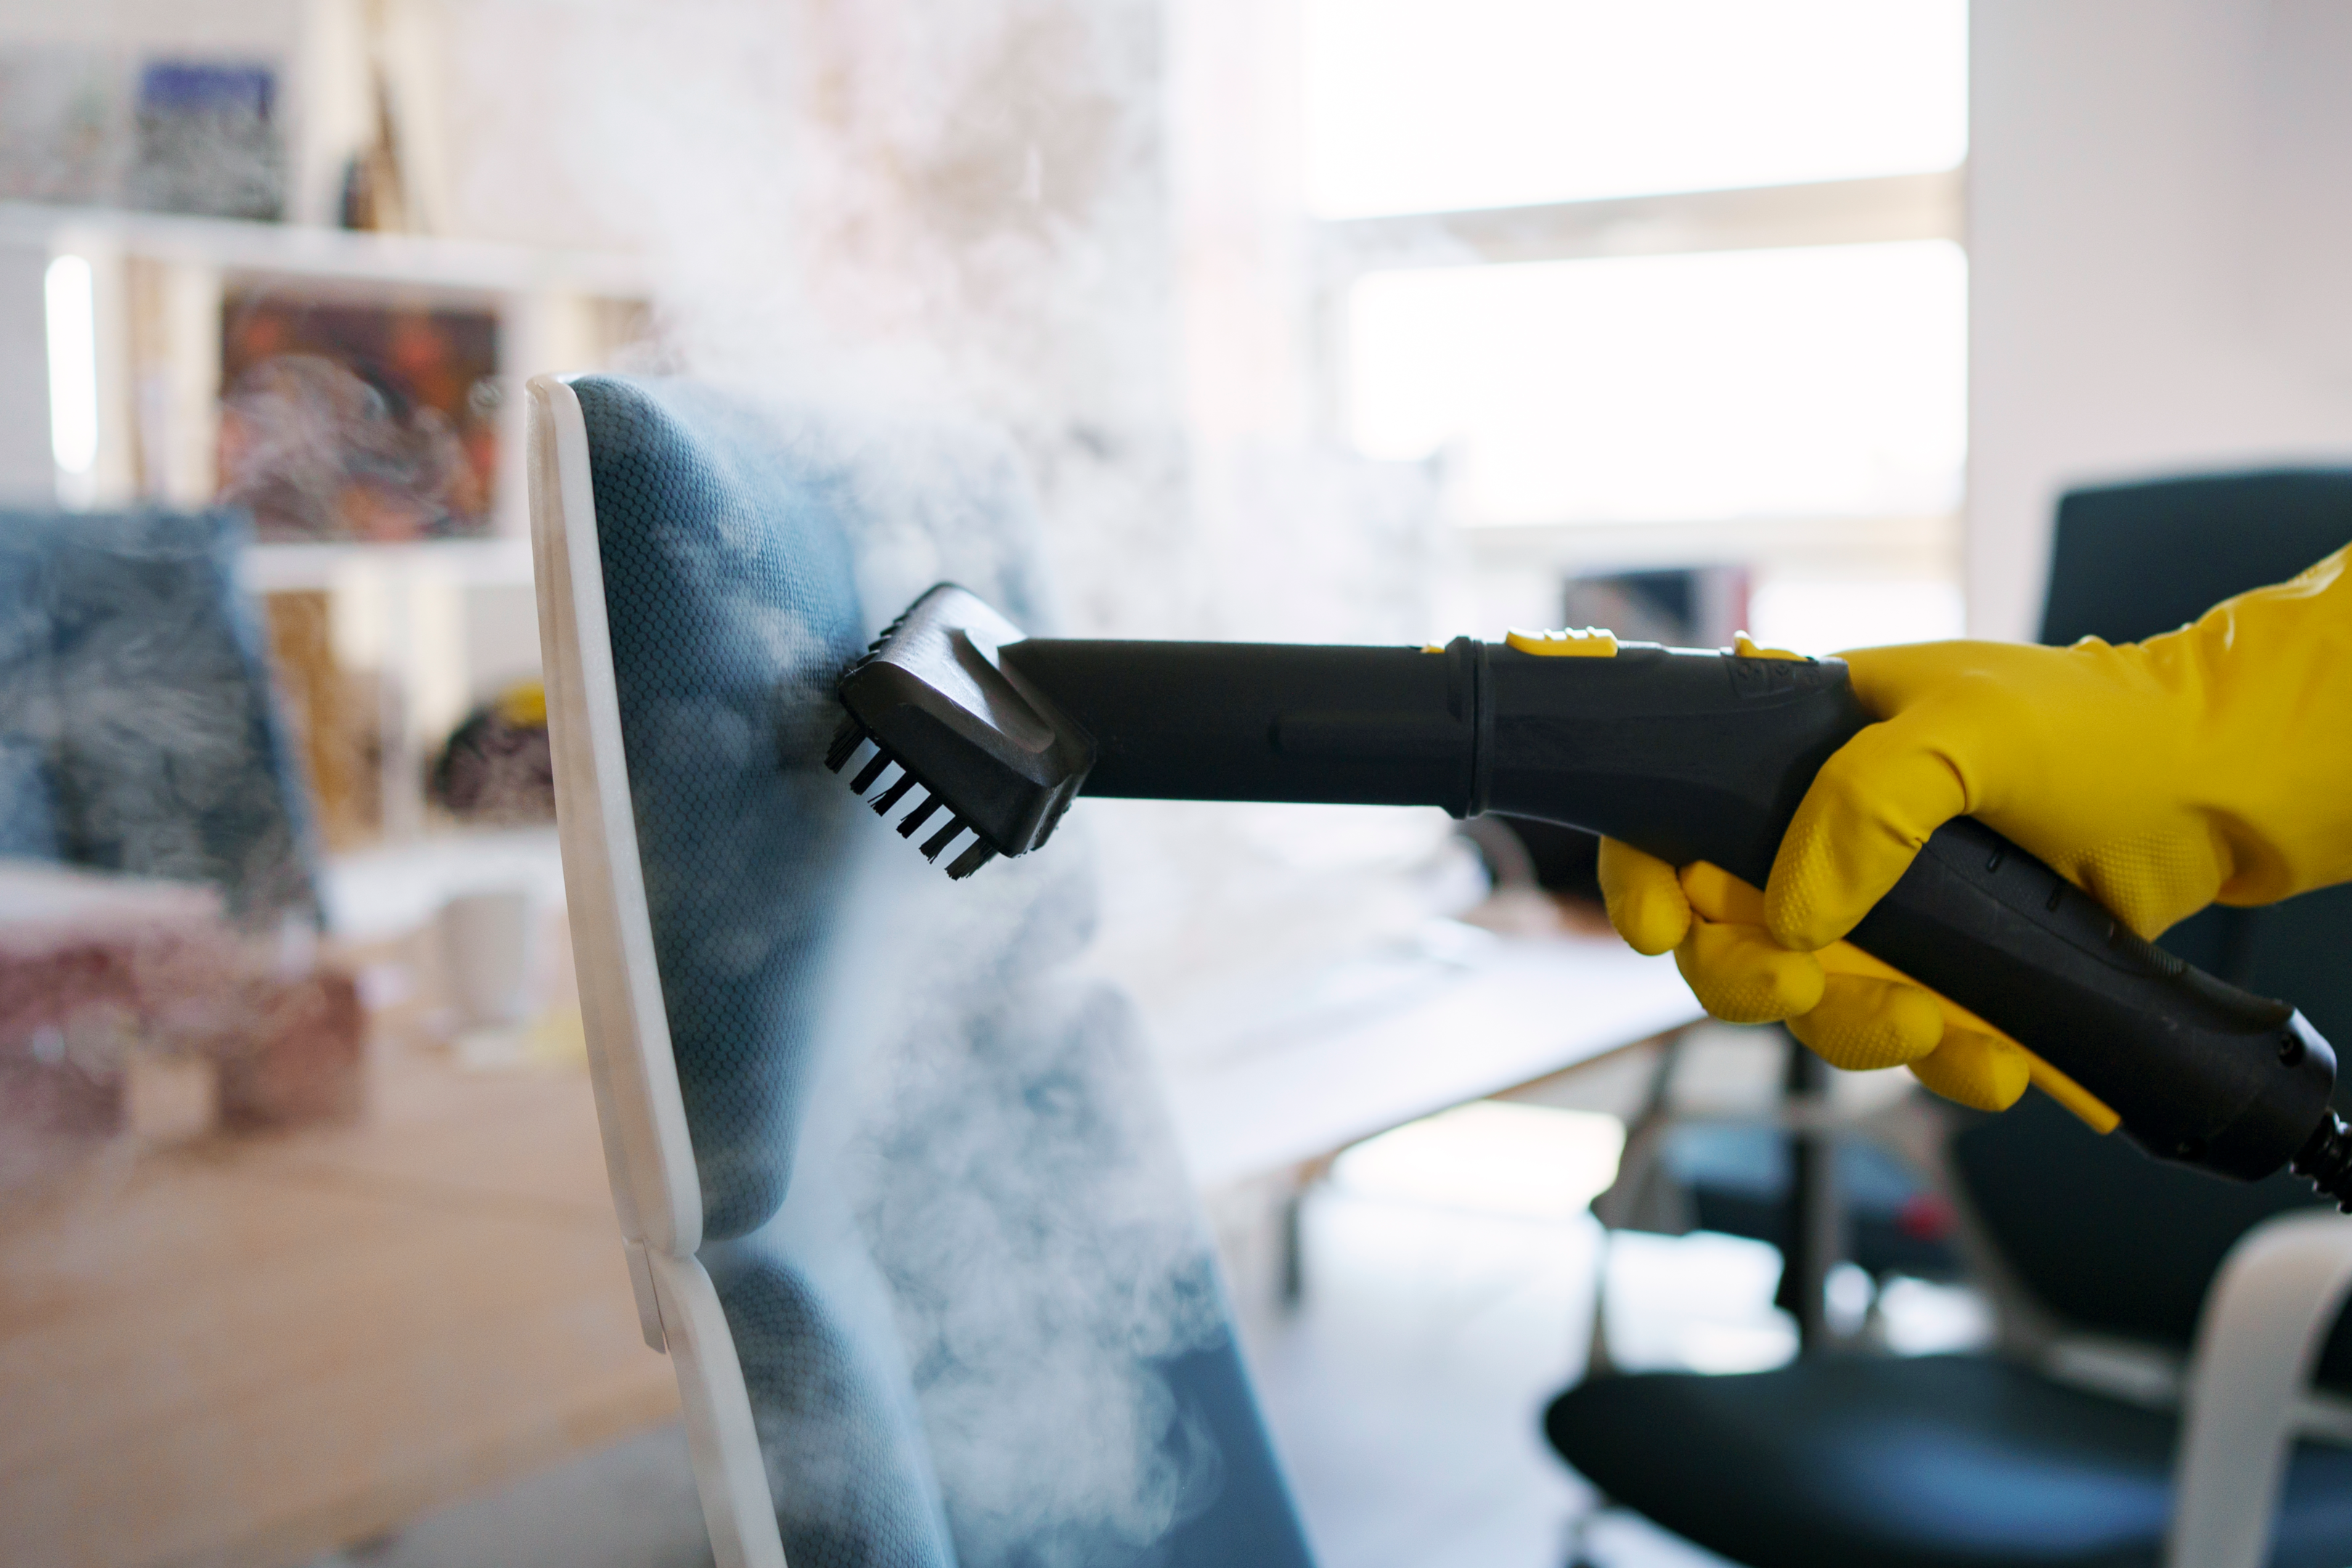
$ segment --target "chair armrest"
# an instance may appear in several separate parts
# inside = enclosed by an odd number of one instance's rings
[[[2167,1568],[2263,1568],[2302,1399],[2323,1340],[2352,1289],[2352,1219],[2319,1210],[2278,1215],[2247,1232],[2228,1254],[2204,1303],[2186,1381],[2183,1419],[2175,1468],[2175,1501],[2166,1555]]]

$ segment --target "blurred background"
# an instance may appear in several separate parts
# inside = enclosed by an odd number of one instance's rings
[[[2037,630],[2056,498],[2080,484],[2352,453],[2351,13],[2327,0],[0,0],[0,1563],[686,1563],[707,1560],[666,1363],[641,1346],[603,1175],[564,922],[527,527],[522,381],[542,372],[681,373],[879,415],[984,418],[1022,450],[1047,525],[1061,633],[1404,642],[1591,623],[1634,638],[1801,649]],[[1098,962],[1142,1003],[1307,1522],[1330,1568],[1555,1563],[1591,1492],[1543,1449],[1536,1413],[1600,1342],[1622,1365],[1771,1366],[1827,1336],[1905,1354],[1984,1342],[1992,1315],[1950,1251],[1942,1200],[1899,1162],[1841,1153],[1849,1242],[1792,1287],[1786,1215],[1804,1151],[1761,1120],[1793,1081],[1778,1036],[1702,1027],[1670,967],[1614,948],[1592,899],[1590,839],[1414,812],[1087,802],[1072,817],[1108,866]],[[1621,1149],[1666,1100],[1732,1129],[1619,1180]],[[1712,1562],[1643,1523],[1616,1521],[1612,1563]],[[1884,1077],[1795,1086],[1864,1118],[1906,1098]]]

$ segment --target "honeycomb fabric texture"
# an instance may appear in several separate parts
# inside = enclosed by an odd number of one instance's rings
[[[871,633],[933,581],[958,581],[1040,630],[1033,513],[1016,462],[982,430],[844,420],[683,384],[593,376],[574,382],[585,421],[625,750],[658,974],[700,1181],[709,1268],[741,1361],[788,1557],[795,1567],[1306,1564],[1307,1553],[1233,1340],[1227,1310],[1128,1006],[1085,968],[1093,884],[1076,823],[1040,855],[951,885],[821,766],[838,713],[832,685]]]
[[[320,915],[307,798],[272,700],[261,629],[235,576],[248,527],[240,513],[144,511],[116,514],[0,513],[0,852],[218,887],[233,917],[265,929],[289,916],[315,922]]]

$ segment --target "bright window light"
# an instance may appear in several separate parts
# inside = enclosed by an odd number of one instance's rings
[[[62,480],[86,479],[94,467],[98,439],[98,397],[92,268],[85,258],[67,254],[52,260],[45,275],[46,320],[53,455]]]
[[[1748,620],[1749,632],[1764,645],[1811,654],[1826,654],[1852,648],[1956,637],[1965,635],[1965,605],[1959,584],[1948,580],[1918,579],[1818,581],[1767,578],[1751,594]]]
[[[1442,210],[1863,177],[1950,168],[1965,158],[1967,141],[1967,7],[1962,0],[1307,0],[1307,205],[1320,217]]]
[[[1965,258],[1948,241],[1926,241],[1393,271],[1365,276],[1349,297],[1348,393],[1353,439],[1368,457],[1402,461],[1442,456],[1454,514],[1466,524],[1723,521],[1757,516],[1936,515],[1957,506],[1965,442]]]

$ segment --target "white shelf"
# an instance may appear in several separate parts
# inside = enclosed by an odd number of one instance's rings
[[[247,588],[257,593],[326,590],[361,572],[428,574],[465,586],[530,585],[534,570],[528,539],[499,535],[490,538],[391,543],[343,542],[254,544],[244,553],[241,574]]]
[[[564,900],[561,857],[555,828],[551,826],[457,829],[331,857],[322,868],[321,891],[333,935],[352,943],[381,941],[423,928],[449,899],[469,893],[512,889],[528,890],[541,910],[559,908]]]
[[[238,273],[417,287],[481,293],[571,292],[622,299],[642,299],[651,291],[645,267],[633,257],[320,227],[0,201],[0,246],[65,250],[80,244]]]

